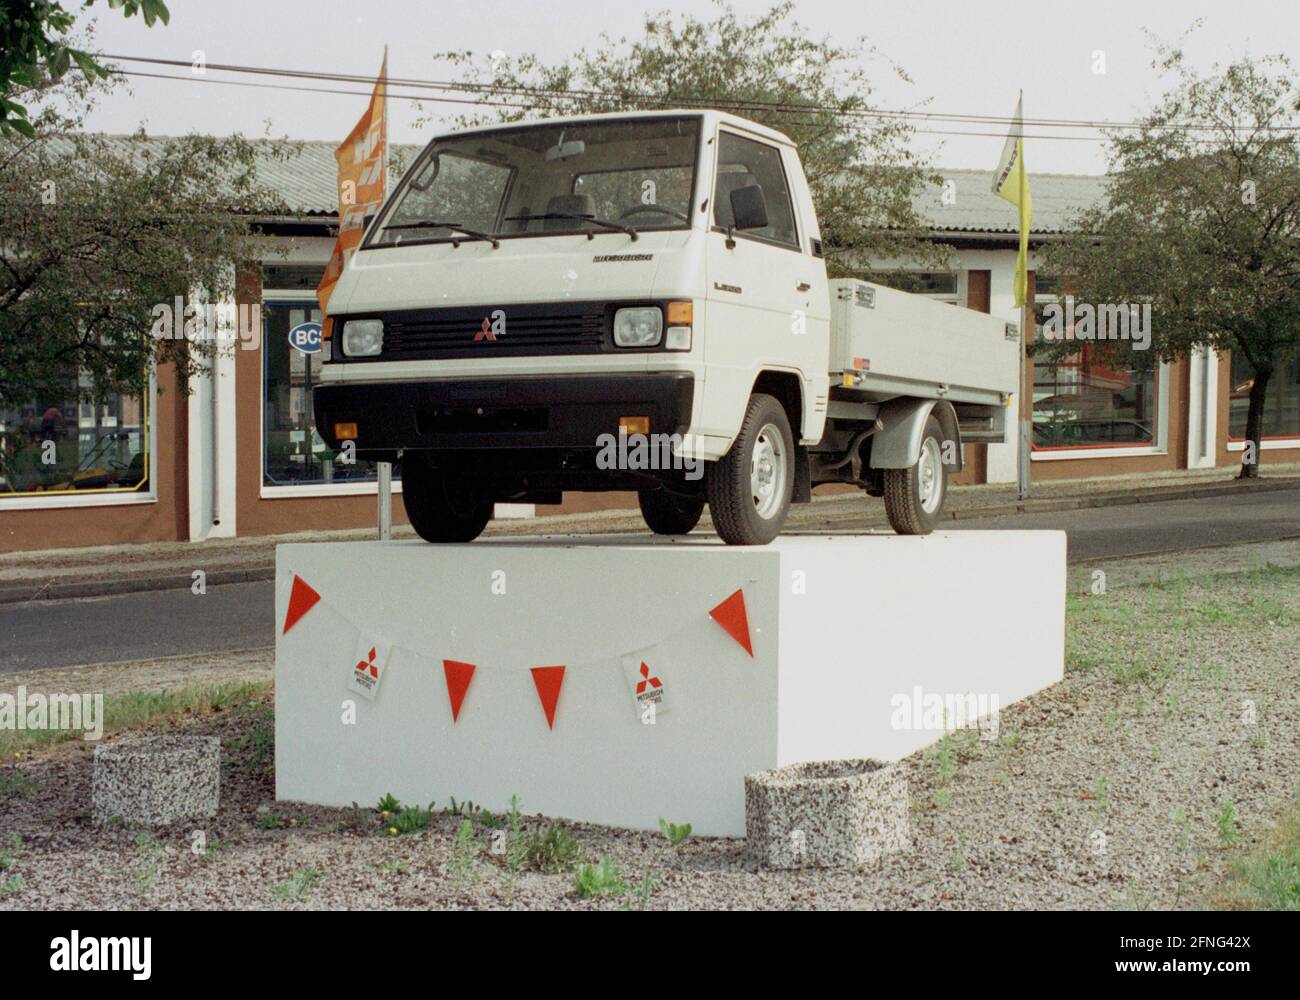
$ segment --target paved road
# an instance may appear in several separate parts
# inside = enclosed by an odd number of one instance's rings
[[[194,595],[188,590],[157,591],[94,599],[0,605],[0,673],[28,669],[262,647],[273,643],[272,583],[262,582],[209,587],[207,595]],[[1230,544],[1267,541],[1300,536],[1300,489],[1266,493],[955,521],[950,527],[958,530],[1056,528],[1068,531],[1070,561],[1112,558]],[[856,499],[804,508],[797,520],[821,533],[852,533]]]

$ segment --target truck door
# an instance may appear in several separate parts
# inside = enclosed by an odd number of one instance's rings
[[[809,291],[825,281],[820,262],[802,253],[793,197],[779,145],[720,127],[718,132],[707,261],[708,296],[705,359],[707,365],[708,403],[726,410],[705,416],[708,425],[737,424],[756,373],[762,367],[802,371],[805,376],[824,375],[806,370],[806,362],[818,334],[806,328]],[[732,232],[730,248],[727,228],[734,223],[730,195],[734,189],[756,185],[763,189],[769,225],[761,229]],[[791,428],[798,439],[799,427]]]

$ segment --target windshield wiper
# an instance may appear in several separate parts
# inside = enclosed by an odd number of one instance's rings
[[[415,229],[446,229],[464,234],[474,239],[489,241],[495,249],[499,248],[499,241],[494,235],[477,230],[464,227],[461,223],[427,220],[417,222],[389,225],[382,228],[386,230]],[[452,237],[451,241],[454,247],[458,247],[461,241]]]
[[[629,235],[634,242],[639,238],[637,232],[633,227],[600,219],[590,214],[555,212],[545,212],[508,217],[503,221],[561,220],[573,220],[589,222],[609,229],[623,232]],[[589,240],[595,238],[589,231],[587,235]]]

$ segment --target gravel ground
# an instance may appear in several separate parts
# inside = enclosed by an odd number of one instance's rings
[[[1252,844],[1293,800],[1300,777],[1300,571],[1293,568],[1110,589],[1106,594],[1070,598],[1068,673],[1063,683],[1003,711],[995,743],[964,732],[903,762],[912,800],[913,850],[860,872],[771,872],[755,868],[737,839],[693,838],[675,851],[658,835],[567,823],[586,861],[608,855],[630,885],[651,872],[654,891],[588,900],[575,893],[573,874],[511,873],[490,850],[492,831],[479,824],[469,845],[456,848],[459,817],[438,814],[424,832],[388,837],[377,814],[274,802],[271,700],[241,711],[182,719],[170,731],[220,736],[224,745],[222,813],[203,828],[212,852],[195,855],[189,827],[150,838],[128,829],[94,829],[89,820],[91,753],[85,744],[63,744],[0,768],[0,790],[19,768],[29,786],[0,800],[0,847],[17,833],[23,843],[6,878],[22,877],[21,889],[0,895],[0,908],[584,908],[646,905],[650,908],[1193,908],[1206,905],[1232,856],[1216,821],[1230,801],[1241,847]]]

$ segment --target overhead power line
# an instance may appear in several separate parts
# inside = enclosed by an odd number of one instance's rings
[[[747,100],[720,99],[705,101],[589,90],[541,88],[522,85],[504,86],[476,82],[390,77],[387,85],[427,90],[432,94],[387,93],[390,97],[410,101],[530,110],[537,106],[536,99],[627,99],[659,107],[706,106],[743,113],[754,111],[859,118],[1011,127],[1015,120],[1008,116],[893,110],[842,109],[826,106],[755,99]],[[187,80],[297,92],[368,96],[375,79],[370,76],[234,64],[205,63],[204,73],[179,76],[135,70],[118,70],[123,76],[173,80]],[[364,85],[365,91],[213,79],[205,74],[209,71]],[[1095,130],[1143,128],[1144,123],[1055,118],[1024,119],[1023,124],[1030,127]],[[191,61],[100,53],[97,58],[166,66],[192,68]],[[913,128],[919,134],[1005,138],[1006,132]],[[1024,137],[1037,140],[1106,141],[1104,136],[1053,135],[1034,133]],[[1167,124],[1158,127],[1196,132],[1218,127],[1188,122]],[[1299,126],[1272,126],[1265,130],[1294,133]],[[474,94],[474,98],[442,96],[448,94]],[[815,124],[805,119],[799,124]]]

